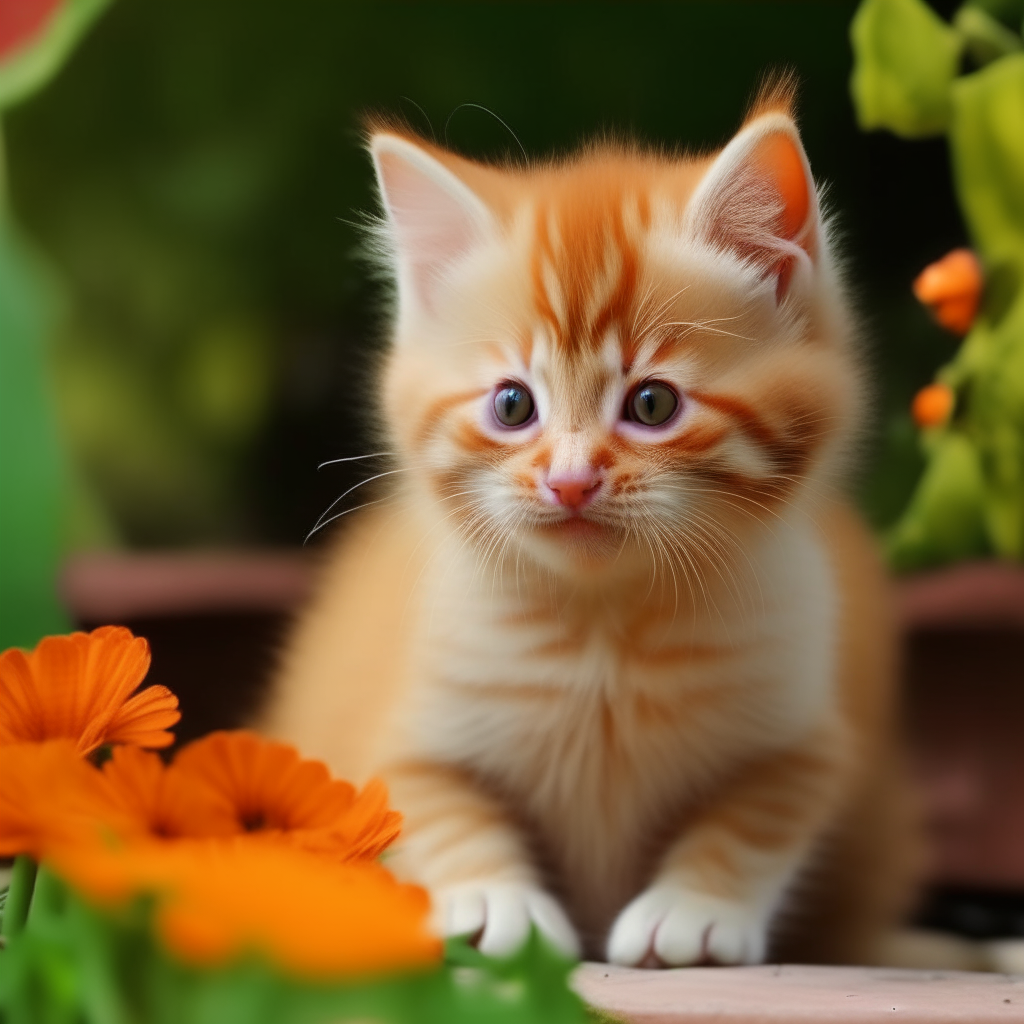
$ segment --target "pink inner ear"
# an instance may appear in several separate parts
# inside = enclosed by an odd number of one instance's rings
[[[770,184],[782,201],[771,231],[776,237],[797,244],[813,257],[815,241],[813,234],[804,232],[811,209],[811,185],[806,172],[801,152],[792,137],[785,133],[780,132],[768,136],[759,143],[751,158],[751,164],[758,176]],[[770,272],[777,277],[776,300],[780,303],[788,291],[797,260],[792,254],[780,254],[770,266]]]
[[[734,252],[776,279],[776,299],[781,302],[790,289],[794,273],[800,258],[793,246],[801,248],[814,260],[817,242],[814,218],[815,196],[800,144],[794,133],[774,126],[754,141],[738,160],[730,160],[723,175],[715,185],[713,197],[704,209],[706,238]]]
[[[753,158],[754,165],[763,176],[774,185],[782,201],[782,207],[776,229],[778,237],[794,241],[806,222],[810,209],[809,185],[801,155],[791,137],[782,133],[766,137],[758,146]]]
[[[380,185],[389,213],[399,259],[406,271],[405,283],[411,297],[427,309],[434,308],[439,286],[447,270],[467,253],[480,239],[486,215],[483,205],[455,175],[430,155],[411,143],[384,136],[374,140],[374,148]]]

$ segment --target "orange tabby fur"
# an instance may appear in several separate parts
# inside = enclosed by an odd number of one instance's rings
[[[871,960],[879,936],[903,912],[917,855],[892,738],[894,647],[885,581],[872,541],[841,495],[842,476],[865,409],[854,333],[785,88],[763,94],[735,139],[720,154],[673,156],[602,144],[560,162],[523,168],[478,165],[393,128],[375,132],[370,141],[386,210],[380,247],[398,282],[394,345],[383,368],[384,420],[400,481],[346,530],[289,645],[262,725],[351,779],[383,774],[407,825],[392,867],[431,888],[444,930],[478,932],[485,952],[506,953],[522,941],[531,921],[561,947],[628,963],[755,962],[766,955],[807,960]],[[680,395],[680,411],[663,427],[622,419],[632,389],[645,380],[663,381]],[[532,391],[536,420],[511,430],[493,418],[494,390],[511,381]]]

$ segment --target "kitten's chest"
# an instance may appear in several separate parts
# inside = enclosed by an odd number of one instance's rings
[[[643,807],[652,817],[700,795],[702,789],[743,760],[782,746],[808,728],[833,699],[836,600],[822,549],[807,536],[794,533],[787,544],[776,543],[758,563],[760,577],[747,589],[759,599],[710,593],[703,610],[631,591],[629,598],[572,594],[546,601],[512,586],[506,592],[451,585],[437,588],[420,636],[415,700],[409,711],[413,745],[429,757],[462,764],[527,805],[533,815],[558,818],[570,803],[611,828]]]
[[[764,665],[765,638],[740,624],[665,622],[665,616],[623,615],[586,607],[546,618],[501,612],[491,616],[466,612],[458,629],[433,637],[424,653],[427,678],[415,713],[417,745],[432,755],[462,763],[504,790],[520,796],[536,814],[564,814],[566,803],[588,805],[590,815],[605,819],[635,813],[626,809],[642,793],[642,805],[652,809],[693,792],[724,763],[774,734],[793,709]]]

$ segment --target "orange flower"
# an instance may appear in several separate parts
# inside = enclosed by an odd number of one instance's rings
[[[923,387],[916,395],[912,405],[912,416],[919,427],[924,428],[939,426],[947,422],[953,410],[955,403],[955,395],[951,388],[944,384],[939,383]]]
[[[70,842],[83,843],[100,835],[125,841],[135,839],[168,840],[243,837],[264,842],[285,842],[340,861],[373,860],[396,838],[401,816],[387,808],[387,791],[381,782],[372,782],[359,795],[350,784],[332,780],[322,762],[302,761],[293,748],[243,732],[213,734],[186,747],[168,768],[156,754],[129,746],[118,747],[100,770],[76,755],[74,745],[66,740],[37,744],[14,744],[1,748],[4,779],[0,783],[0,853],[42,852]]]
[[[102,848],[66,849],[53,863],[58,872],[75,887],[103,903],[119,903],[141,891],[156,894],[156,929],[172,953],[196,964],[222,964],[251,951],[265,955],[291,972],[313,977],[350,976],[429,965],[441,959],[441,942],[428,929],[429,898],[422,888],[397,882],[381,865],[369,862],[339,864],[284,844],[253,843],[242,840],[185,840],[174,843],[137,842],[121,849]]]
[[[80,755],[73,741],[65,739],[0,746],[0,856],[27,853],[44,860],[87,897],[104,904],[121,903],[144,892],[155,896],[157,931],[174,954],[198,964],[222,963],[255,950],[291,971],[312,976],[355,975],[435,963],[441,953],[440,941],[427,928],[429,901],[422,888],[399,884],[382,866],[369,859],[394,836],[398,817],[384,807],[382,785],[358,795],[345,784],[332,782],[321,764],[301,761],[292,749],[244,734],[213,736],[189,757],[193,769],[232,769],[219,782],[235,785],[251,802],[233,802],[196,772],[165,768],[158,755],[132,747],[118,747],[101,770]],[[282,771],[280,789],[247,785],[247,763]],[[244,830],[240,811],[252,807],[276,824],[255,835]]]
[[[173,735],[166,730],[180,719],[177,698],[164,686],[151,686],[130,698],[147,673],[151,658],[147,642],[122,627],[105,626],[91,632],[44,638],[30,654],[15,648],[0,653],[0,744],[67,738],[75,741],[79,754],[86,755],[104,743],[129,743],[149,747],[164,747],[173,742]]]
[[[925,268],[913,283],[913,291],[918,300],[929,307],[937,321],[948,330],[964,336],[971,328],[979,306],[983,287],[983,276],[980,264],[973,252],[967,249],[955,249],[941,259]]]
[[[102,773],[114,805],[133,823],[130,831],[153,838],[171,839],[184,837],[199,838],[227,837],[240,833],[232,808],[224,796],[202,781],[185,776],[172,766],[168,768],[157,754],[135,747],[121,746],[115,748],[110,759],[103,764]]]
[[[60,739],[37,743],[0,745],[0,857],[27,853],[39,859],[64,846],[95,842],[107,836],[128,834],[134,830],[133,818],[123,810],[105,782],[102,773],[80,755],[72,741]]]
[[[215,826],[218,832],[257,833],[269,837],[279,837],[306,848],[346,860],[375,858],[398,836],[402,816],[387,809],[387,793],[383,783],[374,780],[359,795],[349,783],[332,779],[323,762],[301,759],[294,747],[264,739],[246,731],[216,732],[187,746],[178,754],[167,774],[175,776],[174,787],[215,794],[220,802],[219,810],[209,803],[206,812],[212,821],[220,814]],[[201,834],[191,829],[186,834]]]

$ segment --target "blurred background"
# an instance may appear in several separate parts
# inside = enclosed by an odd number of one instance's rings
[[[364,453],[376,398],[367,369],[382,342],[382,291],[360,256],[359,216],[374,209],[370,165],[361,145],[360,116],[375,109],[402,115],[418,130],[471,156],[549,155],[606,132],[667,146],[717,147],[731,137],[761,76],[771,67],[793,67],[800,78],[800,126],[814,173],[824,184],[864,328],[876,394],[856,485],[857,500],[880,534],[902,513],[926,463],[910,411],[912,398],[956,352],[960,340],[936,325],[909,288],[922,267],[970,240],[958,208],[945,137],[911,141],[858,129],[850,96],[852,2],[421,3],[239,0],[118,0],[101,13],[45,87],[4,110],[7,248],[0,250],[0,325],[34,325],[35,340],[17,356],[38,366],[38,401],[10,385],[0,419],[6,481],[35,480],[42,498],[0,521],[5,573],[25,572],[23,589],[5,588],[4,615],[15,623],[38,580],[48,630],[121,620],[152,640],[155,656],[152,680],[169,684],[183,699],[182,738],[243,721],[264,680],[288,617],[310,585],[302,541],[332,500],[370,473],[348,462],[317,472],[318,462]],[[937,853],[930,923],[990,939],[1024,933],[1024,576],[984,562],[905,582],[899,599],[907,640],[907,719],[930,795]],[[14,0],[0,19],[0,51],[31,19],[61,7],[53,0]],[[34,643],[41,617],[34,612],[4,642]],[[87,22],[102,0],[65,0]],[[957,4],[938,0],[932,9],[948,19]],[[59,573],[61,601],[51,603],[52,573]],[[0,353],[14,367],[13,342]]]
[[[548,155],[607,130],[664,145],[718,146],[729,138],[765,69],[791,65],[801,77],[801,126],[814,172],[827,185],[877,370],[878,406],[859,490],[872,522],[886,526],[901,511],[921,469],[909,401],[957,345],[912,297],[908,284],[924,265],[967,239],[953,197],[943,139],[909,145],[885,133],[860,133],[849,97],[851,2],[626,4],[534,3],[442,4],[346,3],[306,0],[285,11],[278,3],[223,0],[129,0],[111,5],[48,88],[10,111],[5,124],[10,200],[19,222],[60,273],[67,304],[52,350],[54,381],[62,437],[79,472],[77,500],[67,525],[74,545],[298,544],[346,482],[344,467],[317,474],[317,462],[362,451],[362,429],[376,400],[360,370],[380,340],[379,290],[359,256],[358,214],[374,209],[370,168],[360,143],[360,114],[372,109],[399,113],[420,130],[477,157],[519,153],[512,131],[530,155]]]

